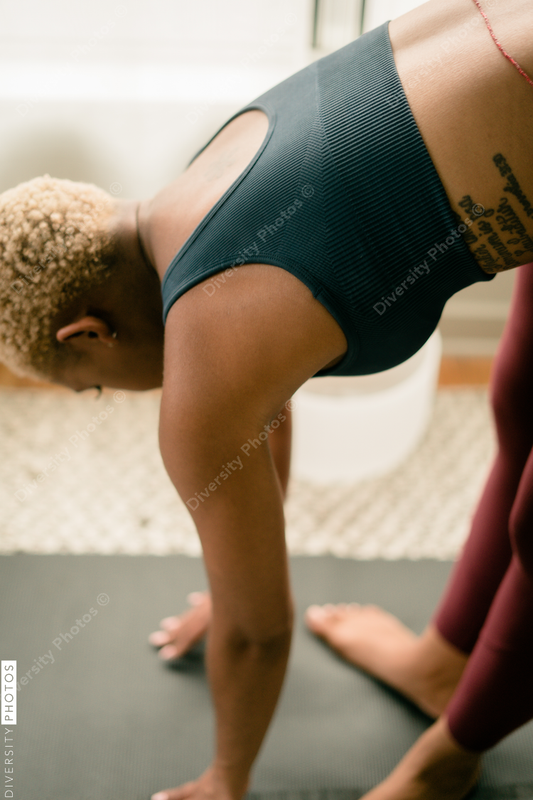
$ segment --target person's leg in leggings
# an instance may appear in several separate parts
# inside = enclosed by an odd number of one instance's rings
[[[498,452],[472,523],[470,535],[463,549],[462,556],[456,565],[433,621],[444,638],[465,653],[472,651],[495,594],[510,562],[512,553],[509,535],[509,520],[522,473],[533,445],[533,372],[533,347],[533,264],[519,268],[509,317],[495,361],[491,378],[491,396],[498,438]]]
[[[466,749],[476,752],[481,752],[493,746],[510,733],[533,718],[533,644],[531,634],[533,622],[533,578],[526,573],[515,555],[494,600],[477,643],[473,650],[458,686],[445,712],[449,729],[456,741]],[[533,480],[533,460],[529,472]]]
[[[444,638],[471,657],[447,710],[448,721],[453,735],[466,749],[485,750],[533,715],[533,693],[529,703],[526,683],[533,667],[533,650],[526,635],[533,622],[533,458],[528,461],[533,445],[533,369],[533,264],[519,268],[510,315],[494,367],[492,382],[492,398],[497,429],[499,451],[472,524],[471,533],[433,621]],[[510,527],[514,537],[510,542]]]

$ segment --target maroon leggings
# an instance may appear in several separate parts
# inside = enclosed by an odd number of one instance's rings
[[[474,751],[486,750],[533,717],[533,263],[519,268],[509,317],[494,365],[491,381],[491,397],[498,439],[498,452],[474,518],[469,538],[455,567],[433,621],[444,638],[465,653],[471,654],[462,677],[446,711],[452,736],[466,749]]]

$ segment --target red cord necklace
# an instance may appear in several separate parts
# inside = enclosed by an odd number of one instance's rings
[[[516,68],[525,79],[533,86],[533,81],[514,59],[505,51],[496,37],[486,14],[482,9],[479,0],[473,0],[478,8],[486,23],[488,29],[495,43],[503,54]]]

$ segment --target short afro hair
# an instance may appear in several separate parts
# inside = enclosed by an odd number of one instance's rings
[[[115,267],[114,248],[108,222],[116,208],[116,199],[96,185],[52,178],[47,174],[19,185],[0,194],[0,360],[17,374],[42,379],[50,379],[53,368],[65,362],[65,350],[56,339],[52,326],[59,313],[70,308],[85,294],[111,276]]]

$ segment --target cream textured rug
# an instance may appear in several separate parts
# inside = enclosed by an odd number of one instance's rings
[[[0,462],[0,552],[50,553],[200,554],[200,545],[187,508],[179,498],[164,469],[158,447],[157,436],[160,390],[146,393],[106,392],[98,401],[89,395],[3,388],[0,392],[0,435],[4,455]],[[430,427],[418,450],[398,469],[384,477],[348,486],[326,488],[292,480],[286,505],[288,551],[295,554],[331,554],[362,559],[436,558],[454,559],[468,533],[470,520],[494,455],[495,441],[486,390],[439,390]]]

